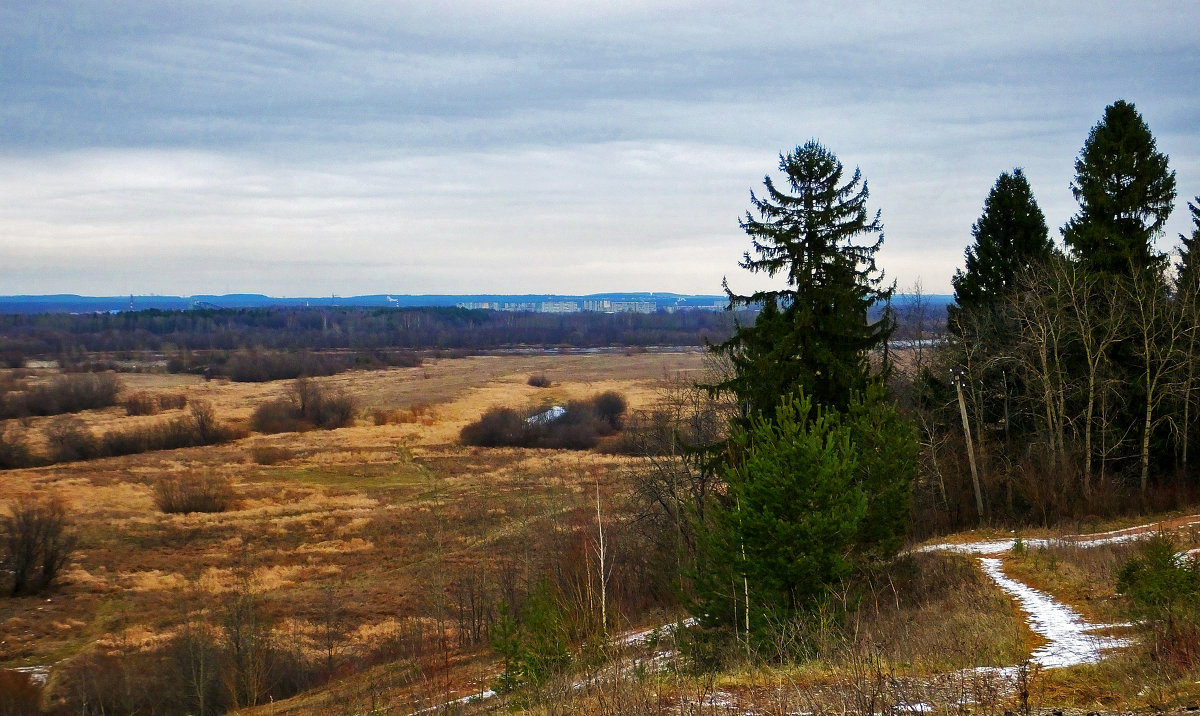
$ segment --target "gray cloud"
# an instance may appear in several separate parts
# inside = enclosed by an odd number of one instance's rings
[[[14,291],[157,292],[258,291],[281,293],[663,290],[715,292],[724,273],[734,279],[745,242],[735,226],[751,188],[774,167],[777,153],[816,136],[867,176],[889,231],[883,265],[904,287],[920,276],[927,290],[946,291],[987,191],[999,172],[1023,165],[1054,228],[1075,210],[1068,189],[1075,155],[1105,105],[1122,96],[1138,104],[1179,174],[1181,199],[1199,193],[1196,7],[1177,3],[923,4],[919,9],[807,3],[477,2],[421,7],[407,3],[205,3],[75,2],[0,11],[0,193],[0,279]],[[1169,237],[1185,228],[1178,210]]]

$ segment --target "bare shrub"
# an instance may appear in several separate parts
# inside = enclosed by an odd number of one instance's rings
[[[552,381],[544,374],[536,374],[530,376],[528,379],[527,384],[533,387],[540,388],[547,388],[552,386]]]
[[[50,422],[45,430],[50,460],[54,462],[69,462],[92,459],[100,455],[101,444],[82,420],[73,416],[63,416]]]
[[[536,419],[524,417],[514,409],[498,407],[490,409],[476,422],[463,427],[459,438],[464,444],[482,447],[497,447],[501,446],[583,450],[595,447],[601,437],[610,436],[618,431],[625,411],[625,399],[615,392],[607,392],[586,400],[569,401],[558,416],[541,417],[546,411],[541,411]]]
[[[356,411],[355,400],[350,396],[341,392],[326,393],[320,392],[317,400],[310,403],[306,410],[302,413],[302,417],[318,427],[325,429],[334,429],[347,426],[353,423]]]
[[[155,415],[166,410],[181,409],[187,406],[187,396],[181,393],[171,394],[156,394],[140,391],[126,396],[122,404],[128,416]]]
[[[624,416],[627,410],[627,402],[622,395],[614,391],[607,391],[594,397],[591,401],[598,419],[607,424],[613,433],[620,430],[623,424]]]
[[[306,378],[300,378],[294,382],[288,396],[259,406],[252,415],[251,424],[256,431],[263,433],[298,432],[314,427],[325,429],[334,429],[347,426],[353,423],[356,411],[356,403],[352,397],[341,391],[329,391],[317,383]]]
[[[251,454],[251,458],[256,464],[263,465],[272,465],[295,458],[295,451],[287,448],[276,446],[255,446],[250,449]]]
[[[298,378],[302,376],[324,376],[333,375],[348,369],[355,364],[352,356],[313,353],[308,351],[290,352],[268,351],[238,351],[232,355],[223,367],[224,373],[232,380],[238,382],[262,382]]]
[[[396,409],[385,409],[377,408],[372,411],[371,416],[373,424],[378,426],[402,423],[403,411]]]
[[[136,454],[149,451],[174,449],[219,444],[237,438],[238,432],[226,425],[220,424],[210,403],[203,402],[192,403],[188,413],[171,420],[152,425],[140,426],[122,431],[113,431],[105,434],[98,444],[96,455],[113,456]]]
[[[0,403],[0,418],[12,418],[32,416],[50,416],[108,407],[116,404],[116,398],[121,389],[121,382],[112,374],[75,374],[56,377],[47,385],[34,386],[22,392],[9,392]]]
[[[27,496],[19,499],[10,507],[9,514],[0,520],[0,532],[3,536],[2,574],[7,573],[9,581],[8,590],[11,596],[37,593],[49,588],[70,558],[75,548],[76,539],[69,527],[65,507],[59,499]]]
[[[235,497],[231,482],[227,477],[208,473],[165,476],[156,481],[153,488],[155,504],[163,513],[189,513],[196,512],[213,513],[226,511],[234,502]]]
[[[128,416],[135,416],[154,415],[160,412],[160,406],[158,401],[154,395],[143,391],[130,394],[123,400],[123,406]]]
[[[26,441],[26,437],[22,431],[10,424],[0,425],[0,470],[21,468],[33,466],[36,461]]]
[[[250,420],[251,428],[257,432],[265,434],[271,434],[287,432],[300,432],[312,428],[310,424],[301,419],[295,405],[288,399],[278,399],[259,405],[254,411]]]
[[[528,425],[525,419],[512,408],[491,408],[476,422],[465,426],[460,433],[460,439],[464,444],[482,447],[523,446],[527,444],[529,439]]]

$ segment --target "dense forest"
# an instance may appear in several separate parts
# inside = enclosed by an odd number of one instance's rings
[[[669,345],[697,346],[726,339],[731,329],[733,315],[718,311],[693,311],[613,314],[587,313],[558,314],[429,307],[392,309],[322,308],[221,309],[177,311],[150,310],[119,313],[0,315],[1,359],[16,368],[27,358],[73,358],[87,353],[215,351],[261,348],[277,350],[337,350],[368,351],[392,349],[486,350],[520,347],[570,347],[584,348]]]

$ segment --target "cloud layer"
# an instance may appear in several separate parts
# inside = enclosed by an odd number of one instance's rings
[[[816,136],[867,177],[888,231],[882,265],[904,288],[919,279],[927,291],[946,292],[987,192],[998,173],[1022,165],[1053,228],[1075,211],[1069,188],[1075,155],[1106,104],[1123,97],[1137,104],[1178,172],[1180,203],[1200,192],[1197,140],[1200,133],[1199,50],[1193,36],[1200,12],[1192,3],[1059,3],[1050,11],[1033,4],[927,3],[918,10],[807,3],[640,2],[478,2],[418,8],[413,3],[205,3],[75,2],[0,11],[0,250],[3,293],[188,293],[250,291],[278,294],[657,290],[716,293],[722,275],[751,286],[735,265],[746,244],[735,222],[779,153]],[[1162,247],[1187,226],[1178,208]]]

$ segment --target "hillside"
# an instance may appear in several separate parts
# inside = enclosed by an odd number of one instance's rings
[[[27,498],[57,498],[79,543],[55,586],[45,593],[0,599],[0,666],[45,682],[44,707],[55,713],[97,712],[384,713],[516,711],[615,714],[919,711],[1000,713],[1065,708],[1098,711],[1180,709],[1200,702],[1195,671],[1149,659],[1143,631],[1127,624],[1127,602],[1115,593],[1116,569],[1140,548],[1121,528],[1172,531],[1181,551],[1200,547],[1196,518],[1179,514],[1069,525],[1059,529],[948,535],[909,552],[832,598],[819,619],[778,631],[780,654],[802,649],[810,658],[787,667],[765,652],[749,660],[729,643],[685,623],[671,571],[639,521],[642,458],[626,456],[621,435],[602,439],[598,449],[485,448],[460,445],[459,431],[494,407],[513,407],[530,414],[613,390],[625,397],[630,421],[666,404],[704,370],[704,353],[485,356],[431,359],[419,366],[352,371],[311,381],[329,396],[350,396],[357,408],[346,427],[266,434],[255,429],[259,407],[295,395],[296,382],[239,383],[181,374],[123,373],[118,404],[76,414],[77,424],[98,436],[174,420],[203,403],[235,437],[226,443],[0,471],[0,501],[8,510]],[[545,679],[483,700],[471,697],[495,689],[506,665],[496,646],[511,616],[520,614],[519,638],[552,635],[563,659]],[[216,485],[229,500],[222,512],[169,513],[162,508],[163,487],[183,484]],[[60,417],[6,420],[4,435],[24,434],[37,451],[52,449]],[[125,397],[186,395],[187,406],[130,416]],[[607,626],[600,622],[597,518],[605,538]],[[54,371],[7,372],[5,380],[51,381]],[[540,602],[553,618],[534,628],[529,605]]]

